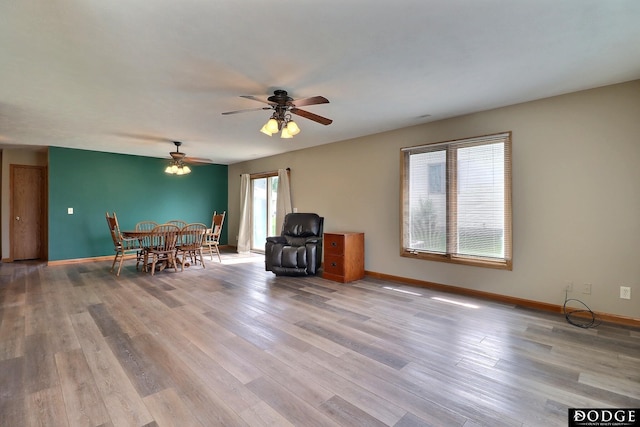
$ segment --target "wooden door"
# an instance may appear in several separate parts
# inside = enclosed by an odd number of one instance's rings
[[[44,246],[46,217],[44,197],[45,187],[45,168],[40,166],[12,165],[10,166],[11,180],[11,226],[10,230],[11,260],[18,260],[39,259],[44,257]]]

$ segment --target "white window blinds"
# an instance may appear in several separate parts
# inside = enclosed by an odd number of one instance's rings
[[[502,133],[493,135],[419,146],[402,149],[402,255],[500,268],[511,269],[511,133]]]

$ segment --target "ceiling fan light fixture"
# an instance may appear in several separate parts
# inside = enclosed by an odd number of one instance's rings
[[[274,118],[270,118],[268,122],[267,122],[265,126],[267,130],[273,134],[273,133],[277,133],[279,130],[279,125],[278,121]]]
[[[165,173],[169,174],[182,175],[188,174],[192,171],[188,166],[183,163],[183,159],[185,159],[185,154],[179,151],[179,147],[183,144],[178,141],[173,141],[176,147],[176,152],[170,152],[171,158],[169,165],[165,168]]]
[[[165,168],[165,173],[175,175],[183,175],[188,174],[192,171],[191,170],[187,165],[185,165],[178,161],[173,161]]]
[[[185,175],[190,173],[191,169],[186,165],[182,164],[179,162],[173,162],[165,169],[165,173],[175,175]]]
[[[272,132],[270,132],[267,128],[267,124],[266,124],[260,129],[260,133],[261,132],[269,136],[272,136]]]
[[[286,128],[282,131],[287,130],[288,134],[292,135],[290,136],[294,136],[296,135],[300,132],[300,128],[297,125],[293,120],[290,120],[287,124]]]
[[[289,132],[288,127],[283,127],[282,131],[281,132],[281,138],[287,139],[289,138],[293,138],[293,135]]]

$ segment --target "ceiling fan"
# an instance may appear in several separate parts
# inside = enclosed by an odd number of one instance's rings
[[[171,161],[165,170],[166,173],[171,174],[181,175],[190,173],[191,169],[186,164],[201,164],[212,163],[212,161],[208,159],[190,157],[186,157],[185,153],[179,151],[179,147],[183,144],[179,141],[172,141],[176,147],[176,151],[172,151],[169,153],[171,157]]]
[[[325,97],[317,96],[299,99],[295,100],[288,95],[287,91],[283,90],[275,90],[273,95],[265,99],[250,95],[241,95],[241,97],[269,104],[269,106],[234,111],[224,112],[222,114],[227,115],[260,110],[273,110],[272,116],[267,123],[263,127],[260,131],[270,136],[274,133],[282,131],[281,138],[289,138],[298,133],[300,130],[292,119],[291,114],[297,115],[324,125],[332,124],[332,120],[299,108],[297,107],[313,105],[330,103]]]
[[[176,150],[169,153],[173,161],[181,160],[183,163],[196,164],[209,164],[213,163],[213,160],[206,158],[192,157],[186,156],[186,153],[180,152],[179,148],[182,144],[182,142],[167,138],[152,135],[132,133],[127,133],[119,132],[115,134],[121,137],[158,142],[169,142],[175,145]]]
[[[185,163],[194,164],[207,164],[212,163],[212,160],[204,158],[190,157],[186,156],[186,153],[179,151],[179,147],[183,144],[179,141],[170,141],[176,146],[176,150],[169,153],[173,161],[181,161]]]

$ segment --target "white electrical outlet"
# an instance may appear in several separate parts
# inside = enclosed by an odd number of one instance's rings
[[[573,290],[573,282],[568,281],[564,283],[566,284],[565,285],[564,290],[568,292],[572,292]]]
[[[582,293],[585,294],[591,294],[592,286],[590,283],[586,283],[583,285],[583,289]]]
[[[631,299],[631,288],[629,287],[621,286],[620,289],[620,298],[623,299]]]

